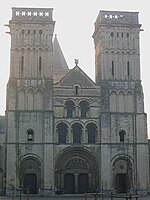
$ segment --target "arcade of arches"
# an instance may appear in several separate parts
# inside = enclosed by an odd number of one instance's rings
[[[64,150],[56,157],[55,174],[55,186],[56,190],[63,192],[67,194],[76,194],[88,192],[95,192],[101,188],[100,183],[100,176],[98,160],[88,148],[75,146],[73,147],[69,147]],[[133,165],[130,159],[122,155],[116,158],[112,162],[112,177],[111,179],[112,185],[111,187],[115,189],[117,193],[125,193],[131,188],[133,184],[132,175],[133,169]],[[24,172],[24,174],[21,180],[21,187],[24,188],[24,193],[26,193],[29,187],[29,194],[36,194],[39,188],[42,188],[43,183],[42,182],[41,168],[41,164],[39,160],[33,156],[28,156],[22,160]]]

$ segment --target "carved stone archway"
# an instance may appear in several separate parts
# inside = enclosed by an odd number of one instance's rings
[[[36,194],[38,192],[38,188],[41,188],[41,164],[40,162],[36,157],[32,156],[29,155],[22,159],[22,164],[23,172],[21,180],[21,186],[24,190],[24,193],[27,193],[27,189],[29,189],[29,193],[32,194]]]
[[[132,178],[133,166],[132,162],[130,158],[126,156],[120,155],[114,161],[112,167],[112,186],[118,194],[119,193],[127,193],[131,188],[133,183],[132,182]]]
[[[58,155],[56,160],[55,175],[55,184],[57,189],[65,193],[74,193],[78,194],[79,193],[92,192],[96,191],[99,187],[99,178],[98,167],[97,162],[95,156],[92,152],[85,148],[75,146],[77,147],[71,147],[67,148]]]

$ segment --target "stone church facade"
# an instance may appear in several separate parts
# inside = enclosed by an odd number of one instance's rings
[[[53,42],[53,35],[55,23],[53,20],[53,9],[43,8],[12,8],[12,18],[9,22],[11,40],[10,61],[10,75],[7,86],[6,115],[0,120],[3,125],[5,120],[6,126],[1,129],[1,137],[3,137],[0,152],[1,159],[0,174],[0,183],[1,191],[6,190],[6,194],[10,194],[12,190],[22,188],[22,193],[26,193],[28,187],[30,194],[36,194],[40,190],[45,196],[54,191],[61,193],[72,194],[101,191],[124,193],[133,191],[146,194],[149,190],[149,161],[147,127],[147,119],[144,110],[144,104],[140,73],[140,58],[139,37],[141,25],[138,21],[138,12],[100,11],[95,23],[95,29],[93,35],[95,47],[95,83],[81,70],[76,59],[74,69],[69,69],[60,47],[56,35]]]

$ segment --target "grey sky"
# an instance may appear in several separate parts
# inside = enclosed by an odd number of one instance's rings
[[[56,21],[55,28],[55,34],[57,34],[57,37],[69,67],[70,68],[74,67],[74,58],[79,58],[79,65],[94,81],[94,46],[92,36],[94,29],[94,23],[98,14],[99,10],[113,10],[132,11],[139,12],[139,21],[142,25],[142,29],[145,31],[141,31],[140,37],[141,59],[141,75],[142,83],[144,91],[145,107],[145,111],[148,115],[148,120],[149,138],[150,136],[150,98],[149,75],[150,71],[149,62],[149,53],[148,49],[150,42],[149,9],[148,0],[126,0],[122,1],[118,0],[42,0],[44,1],[38,0],[2,0],[0,7],[0,53],[1,57],[0,74],[0,115],[4,115],[6,104],[5,105],[6,97],[6,85],[8,80],[9,74],[9,62],[10,42],[10,38],[9,34],[5,34],[9,29],[3,25],[8,23],[11,18],[11,7],[45,7],[54,8],[53,15],[53,20]]]

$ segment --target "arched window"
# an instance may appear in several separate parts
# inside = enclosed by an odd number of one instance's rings
[[[73,137],[73,143],[81,143],[82,127],[79,123],[75,123],[72,127]]]
[[[125,96],[124,91],[120,91],[119,94],[118,98],[119,102],[118,108],[119,107],[118,109],[120,109],[117,111],[122,112],[126,111],[125,110]]]
[[[18,109],[22,110],[25,109],[25,91],[26,90],[22,89],[18,92]]]
[[[79,86],[75,86],[75,94],[78,95],[79,91]]]
[[[19,66],[19,72],[20,76],[23,76],[24,72],[24,56],[21,56],[19,62],[20,63]]]
[[[34,105],[34,93],[33,89],[30,88],[27,93],[27,108],[28,110],[32,110]]]
[[[75,106],[74,102],[70,101],[67,101],[66,104],[66,109],[67,113],[66,117],[68,118],[72,118],[73,117],[73,113]]]
[[[27,132],[27,141],[29,142],[33,142],[34,140],[34,131],[32,129],[28,129]]]
[[[124,130],[122,130],[119,132],[120,142],[124,142],[125,141],[125,137],[126,133]]]
[[[40,55],[39,60],[39,70],[41,73],[42,65],[42,57]]]
[[[112,91],[110,95],[110,112],[116,112],[117,110],[117,95],[116,91]]]
[[[134,94],[130,91],[128,91],[126,97],[126,103],[125,107],[126,105],[126,110],[124,111],[129,112],[134,112]]]
[[[63,123],[61,123],[57,126],[58,136],[58,143],[61,144],[65,144],[66,143],[67,129],[67,125]]]
[[[96,139],[96,132],[97,128],[95,124],[91,123],[87,125],[88,141],[89,144],[94,144],[96,140],[95,137]]]
[[[82,118],[86,118],[87,117],[87,113],[89,105],[86,101],[81,101],[83,102],[80,102],[79,106],[80,104],[80,113],[81,113],[80,117]]]
[[[114,61],[112,61],[111,72],[112,70],[112,76],[114,76],[114,70],[115,72],[114,65]]]
[[[128,60],[127,62],[127,72],[128,78],[130,75],[130,64]]]

